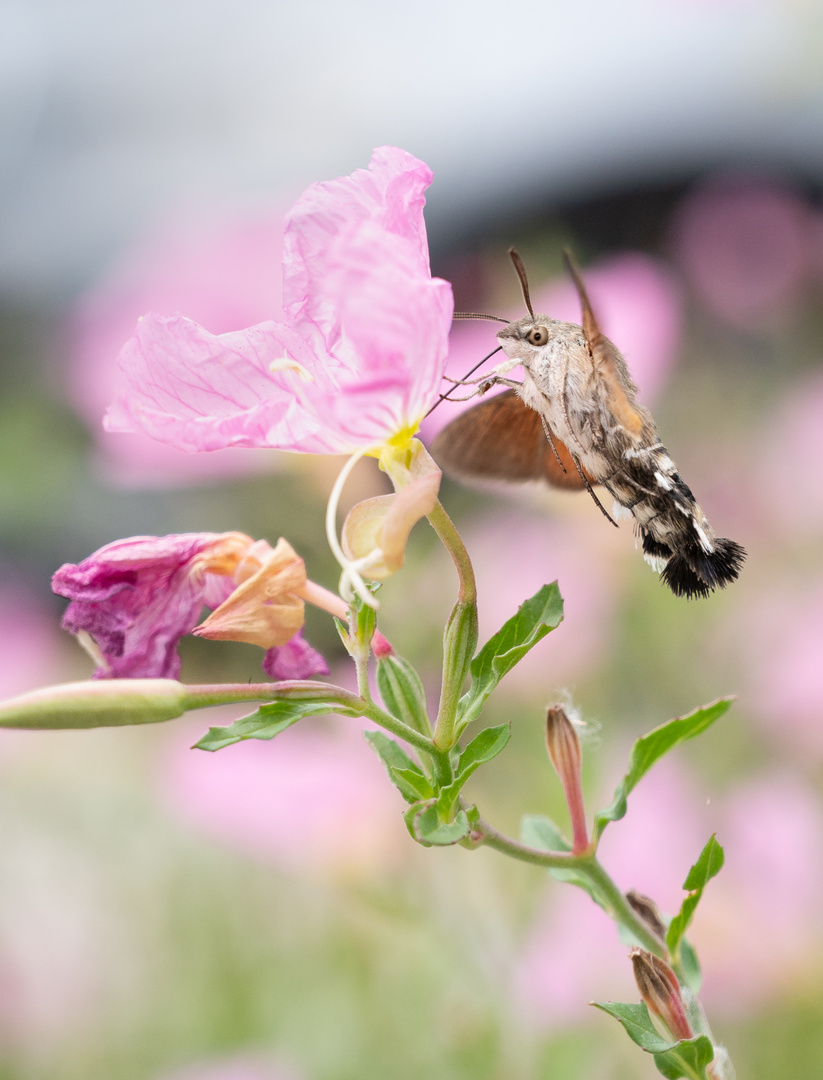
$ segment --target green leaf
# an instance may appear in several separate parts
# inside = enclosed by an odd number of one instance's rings
[[[396,785],[407,798],[412,802],[422,799],[432,799],[435,793],[430,783],[423,773],[417,768],[412,769],[391,767],[390,774]]]
[[[470,667],[472,681],[469,690],[460,700],[459,719],[461,730],[479,716],[486,700],[503,677],[525,656],[527,652],[563,620],[563,602],[556,582],[543,587],[520,607],[515,615],[488,641],[474,658]]]
[[[382,760],[390,779],[409,803],[418,802],[424,785],[429,788],[426,797],[430,798],[433,792],[421,769],[396,741],[380,731],[366,731],[363,736]],[[416,779],[413,783],[408,774],[414,774]]]
[[[567,852],[571,850],[571,846],[553,821],[544,815],[525,815],[521,822],[521,839],[524,844],[544,851]]]
[[[510,739],[511,731],[511,725],[507,723],[485,729],[472,739],[460,755],[456,771],[458,776],[467,779],[481,765],[493,759],[504,749]]]
[[[359,715],[335,701],[304,701],[289,699],[281,699],[261,706],[257,711],[236,721],[228,727],[212,727],[193,747],[205,750],[215,751],[232,744],[251,738],[263,740],[269,740],[305,717],[332,714]]]
[[[659,1072],[670,1080],[685,1078],[689,1080],[705,1080],[705,1069],[714,1057],[714,1050],[708,1036],[701,1035],[689,1040],[672,1042],[662,1037],[655,1027],[645,1004],[638,1004],[611,1002],[592,1002],[594,1006],[612,1016],[620,1022],[633,1042],[652,1055]]]
[[[394,654],[378,660],[376,674],[378,690],[387,711],[394,716],[421,733],[429,735],[430,730],[425,693],[420,676],[412,665],[402,657]]]
[[[680,943],[680,967],[682,974],[682,980],[695,997],[699,993],[702,982],[702,973],[697,955],[687,938],[683,937]]]
[[[435,805],[431,805],[414,817],[414,829],[417,839],[426,845],[441,846],[447,846],[454,845],[467,836],[470,828],[467,816],[463,810],[459,811],[454,821],[446,823],[441,822]]]
[[[664,1038],[655,1028],[645,1004],[640,1004],[613,1002],[591,1002],[594,1006],[612,1016],[620,1022],[633,1042],[649,1053],[656,1054],[669,1051],[676,1044]]]
[[[611,805],[595,815],[593,838],[596,844],[608,822],[618,820],[626,814],[628,796],[640,780],[665,753],[683,741],[693,738],[708,728],[730,708],[733,698],[725,698],[709,704],[683,717],[672,719],[636,741],[632,749],[628,771],[617,788]]]
[[[521,822],[521,839],[523,843],[543,851],[554,852],[569,852],[572,848],[556,824],[547,817],[540,815],[526,815]],[[558,881],[572,884],[582,889],[605,911],[611,915],[611,909],[605,898],[601,896],[595,885],[584,872],[574,867],[566,868],[547,868],[548,873]]]
[[[681,906],[679,913],[672,919],[666,935],[666,943],[673,960],[678,960],[683,937],[692,920],[695,911],[706,885],[722,868],[724,861],[724,851],[712,834],[695,864],[691,868],[682,887],[689,891]]]
[[[707,1067],[714,1059],[714,1049],[710,1040],[706,1035],[699,1035],[693,1039],[680,1041],[671,1050],[661,1054],[654,1054],[654,1060],[659,1072],[670,1080],[685,1078],[689,1080],[705,1080]]]

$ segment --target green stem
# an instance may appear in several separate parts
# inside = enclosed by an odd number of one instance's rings
[[[476,584],[473,569],[465,546],[455,526],[439,502],[427,518],[451,556],[457,570],[459,579],[458,599],[451,613],[444,632],[444,651],[441,696],[434,731],[435,744],[442,750],[448,751],[457,741],[457,719],[458,705],[477,643],[477,619]]]
[[[354,657],[357,676],[358,691],[361,697],[369,703],[372,699],[369,685],[368,672],[368,666],[369,652],[364,657],[359,649]]]
[[[452,558],[459,577],[459,590],[458,599],[466,603],[476,602],[476,583],[473,568],[466,548],[454,524],[439,501],[428,516],[428,520]]]
[[[390,714],[372,702],[357,698],[360,706],[360,715],[372,720],[381,727],[412,745],[417,749],[431,755],[436,752],[432,740]]]
[[[667,955],[665,947],[633,911],[620,890],[593,854],[574,855],[570,853],[542,851],[520,843],[500,833],[481,818],[474,827],[475,846],[486,845],[503,854],[521,861],[551,869],[572,869],[587,878],[595,888],[607,911],[615,921],[627,929],[645,949],[666,960]]]
[[[450,756],[448,751],[443,751],[435,750],[430,754],[431,758],[433,770],[433,776],[437,788],[441,788],[449,786],[452,782],[454,777]]]

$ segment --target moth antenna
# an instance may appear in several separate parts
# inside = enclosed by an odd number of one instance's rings
[[[579,475],[592,499],[599,508],[603,514],[615,527],[619,527],[617,523],[601,503],[584,472],[577,456],[573,454],[570,455]]]
[[[512,246],[508,252],[519,278],[523,294],[524,301],[530,315],[534,320],[534,314],[531,303],[529,287],[525,267],[519,254]]]
[[[499,346],[478,362],[460,381],[461,383],[467,379],[484,363],[502,349],[502,346]],[[425,415],[424,420],[443,400],[452,400],[448,397],[454,388],[453,386],[445,394],[441,394],[438,399]]]
[[[508,325],[510,320],[488,314],[471,312],[467,313],[461,312],[454,312],[453,317],[454,321],[477,319],[482,320],[497,321]]]

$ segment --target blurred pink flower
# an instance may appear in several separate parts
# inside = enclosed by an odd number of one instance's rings
[[[819,371],[805,377],[793,386],[758,433],[758,458],[748,472],[756,478],[751,497],[760,503],[761,526],[778,532],[786,544],[795,542],[799,533],[805,537],[823,532],[823,470],[819,467],[823,457],[823,372]]]
[[[740,642],[742,662],[747,669],[746,692],[742,703],[759,721],[768,738],[777,745],[793,744],[802,755],[812,754],[818,761],[823,753],[823,728],[820,721],[823,712],[823,577],[811,579],[774,581],[752,601],[734,614],[731,631]]]
[[[268,322],[217,337],[183,316],[145,315],[119,357],[127,389],[117,397],[106,418],[108,430],[144,432],[187,451],[213,450],[229,446],[264,446],[309,453],[349,453],[411,436],[440,387],[452,310],[451,286],[431,277],[423,218],[424,192],[432,180],[429,168],[402,150],[384,146],[375,151],[368,170],[308,188],[287,216],[284,240],[284,323]]]
[[[726,852],[726,864],[699,907],[692,934],[706,974],[704,997],[710,1010],[740,1016],[771,1001],[789,1001],[807,985],[815,985],[823,963],[823,934],[820,923],[820,899],[823,894],[823,829],[820,799],[813,789],[796,776],[783,773],[747,781],[724,798],[717,835]]]
[[[624,252],[606,259],[585,270],[584,275],[592,304],[604,333],[614,341],[626,359],[633,377],[640,389],[640,400],[648,404],[659,391],[676,357],[682,330],[682,307],[680,293],[672,274],[664,264],[642,253]],[[453,378],[460,378],[497,344],[494,324],[487,322],[457,322],[451,332],[446,373]],[[566,278],[558,278],[533,289],[533,309],[561,320],[579,323],[581,318],[580,303],[572,284]],[[422,429],[427,440],[432,439],[450,419],[475,403],[476,399],[465,403],[440,405],[425,422]],[[519,318],[524,311],[509,311],[509,317]],[[454,393],[458,398],[469,391],[458,388]]]
[[[11,697],[49,683],[59,682],[64,669],[53,613],[46,609],[35,596],[19,585],[0,585],[0,699]]]
[[[151,311],[183,311],[216,335],[269,318],[282,318],[280,269],[283,229],[281,215],[260,215],[204,225],[181,220],[168,223],[126,256],[79,304],[70,322],[73,362],[67,376],[73,403],[94,432],[98,450],[98,462],[109,480],[129,486],[167,486],[272,469],[279,456],[268,450],[227,449],[208,456],[190,455],[141,433],[113,434],[102,430],[102,417],[118,386],[117,355],[133,327],[136,313]]]
[[[196,726],[176,726],[159,777],[165,801],[183,818],[212,837],[256,857],[275,862],[290,870],[316,870],[346,875],[357,874],[394,861],[408,839],[401,815],[405,805],[385,777],[382,765],[362,736],[362,723],[334,717],[322,722],[306,721],[278,735],[271,743],[251,739],[230,747],[217,755],[194,753],[188,748],[204,726],[202,716]]]
[[[205,637],[253,642],[266,649],[262,667],[270,675],[306,678],[328,670],[322,657],[302,641],[281,657],[281,648],[288,647],[303,625],[304,604],[299,595],[307,583],[303,562],[283,539],[275,549],[240,533],[194,533],[154,537],[133,537],[104,546],[79,564],[64,564],[53,576],[52,589],[71,600],[61,623],[66,630],[91,636],[100,656],[94,678],[177,678],[181,667],[177,649],[181,637],[197,629]],[[204,605],[215,609],[203,625],[197,628]]]
[[[299,1074],[292,1067],[281,1062],[271,1061],[260,1056],[244,1055],[230,1058],[218,1059],[210,1058],[182,1068],[156,1075],[155,1080],[299,1080]]]
[[[789,312],[811,270],[813,221],[810,208],[795,192],[777,181],[735,174],[716,177],[692,191],[683,202],[674,217],[672,232],[675,251],[688,281],[705,307],[731,326],[745,330],[773,322]]]

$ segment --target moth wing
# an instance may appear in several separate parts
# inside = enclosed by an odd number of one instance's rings
[[[630,434],[637,438],[641,435],[644,425],[644,417],[633,400],[634,388],[624,361],[614,344],[603,335],[596,320],[580,273],[570,251],[564,250],[564,261],[580,298],[582,311],[582,327],[596,368],[607,384],[611,408],[617,420]],[[627,393],[627,383],[630,389]]]
[[[465,481],[500,480],[512,482],[544,480],[552,486],[569,490],[582,490],[585,486],[566,446],[554,436],[554,443],[565,470],[558,463],[547,439],[539,414],[524,403],[516,392],[511,389],[481,402],[457,417],[438,434],[431,447],[434,458],[448,474]]]

